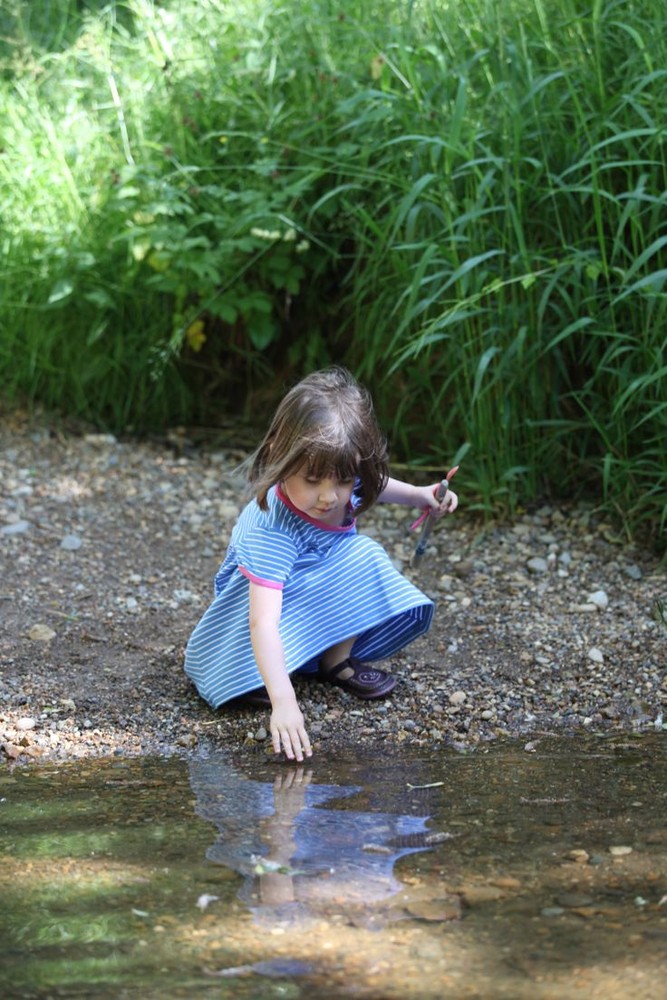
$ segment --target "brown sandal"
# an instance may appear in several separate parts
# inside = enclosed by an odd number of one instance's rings
[[[354,657],[350,657],[328,670],[320,664],[318,675],[320,681],[334,684],[364,700],[370,700],[384,697],[391,693],[396,685],[396,679],[384,671],[373,668]],[[344,678],[340,676],[348,668],[353,670],[353,675]]]

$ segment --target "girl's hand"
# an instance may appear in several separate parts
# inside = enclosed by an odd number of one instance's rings
[[[312,756],[312,750],[309,738],[305,728],[304,717],[295,699],[286,698],[275,703],[271,714],[270,727],[273,749],[275,753],[279,753],[283,749],[288,759],[300,762],[306,757]]]
[[[454,512],[458,505],[458,498],[457,494],[448,488],[443,498],[439,502],[435,495],[441,483],[436,483],[429,486],[423,487],[415,487],[417,498],[416,506],[431,513],[437,518],[439,518],[446,514]]]

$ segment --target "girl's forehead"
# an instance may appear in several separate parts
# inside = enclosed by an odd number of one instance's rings
[[[310,453],[305,456],[299,466],[299,472],[317,475],[321,477],[329,477],[336,478],[356,471],[358,464],[358,457],[349,455],[333,455],[329,453]]]

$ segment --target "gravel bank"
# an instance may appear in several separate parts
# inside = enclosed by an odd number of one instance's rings
[[[241,501],[234,469],[241,455],[236,445],[198,450],[161,443],[120,442],[105,435],[71,433],[13,412],[4,416],[0,430],[0,759],[19,763],[118,754],[174,753],[212,747],[234,749],[266,739],[267,713],[210,709],[197,696],[182,672],[182,651],[190,631],[207,604],[212,581]],[[463,495],[459,512],[437,528],[418,574],[419,584],[439,602],[433,629],[390,664],[400,683],[386,703],[365,704],[337,689],[301,681],[298,691],[317,753],[357,744],[467,747],[512,734],[535,740],[546,733],[660,730],[667,696],[667,629],[654,618],[656,601],[667,601],[667,576],[652,554],[624,545],[590,507],[545,506],[522,514],[514,523],[485,526],[468,513]],[[411,511],[380,506],[360,520],[360,529],[380,539],[407,573],[415,539],[408,533]]]

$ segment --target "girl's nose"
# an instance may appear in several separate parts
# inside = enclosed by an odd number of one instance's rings
[[[336,501],[336,493],[335,484],[330,480],[321,481],[319,493],[319,502],[330,504]]]

